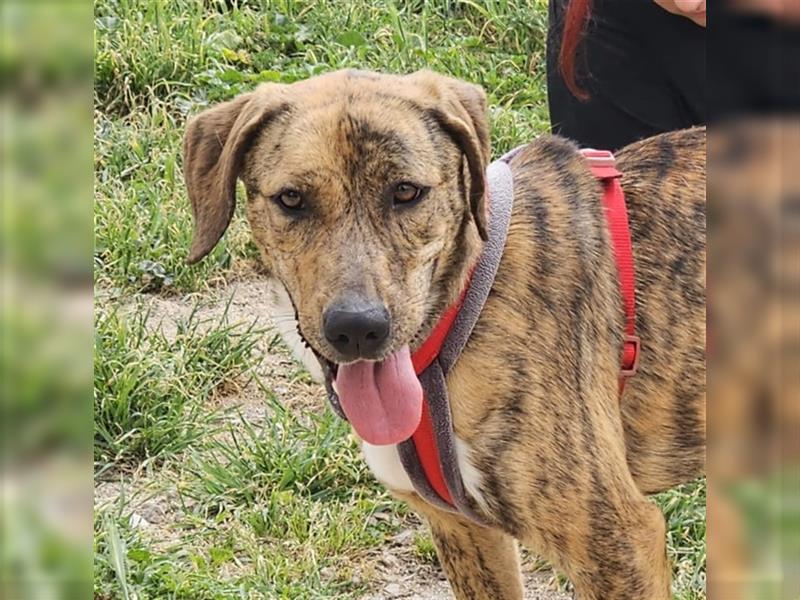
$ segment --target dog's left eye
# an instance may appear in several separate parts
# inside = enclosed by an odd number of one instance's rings
[[[395,185],[393,192],[393,201],[395,205],[403,204],[407,204],[419,199],[423,193],[422,189],[408,182],[403,182]]]
[[[304,203],[302,195],[297,190],[287,189],[279,193],[276,197],[276,201],[285,209],[291,211],[297,211],[304,208]]]

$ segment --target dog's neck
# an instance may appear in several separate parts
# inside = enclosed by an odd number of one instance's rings
[[[418,349],[431,333],[447,309],[457,301],[468,285],[470,275],[478,261],[484,244],[479,235],[475,224],[470,221],[463,231],[463,238],[451,248],[448,254],[442,262],[446,264],[448,260],[454,261],[449,268],[438,267],[442,271],[434,274],[433,290],[438,287],[439,291],[437,297],[433,299],[422,326],[415,337],[411,345],[412,351]]]

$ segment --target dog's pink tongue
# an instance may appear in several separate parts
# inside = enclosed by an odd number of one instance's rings
[[[339,366],[335,384],[341,405],[348,419],[360,437],[370,444],[377,445],[397,444],[411,437],[420,422],[421,417],[423,393],[421,385],[414,371],[408,346],[405,346],[382,362],[361,361]]]

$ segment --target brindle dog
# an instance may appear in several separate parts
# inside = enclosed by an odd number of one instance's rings
[[[697,477],[704,468],[705,407],[705,130],[695,129],[662,135],[631,145],[617,154],[631,225],[636,274],[637,330],[644,344],[639,369],[620,398],[618,392],[623,315],[617,272],[601,200],[602,189],[574,144],[551,135],[536,139],[510,160],[516,196],[504,255],[492,290],[470,340],[447,380],[462,473],[472,501],[493,526],[485,528],[429,505],[414,494],[391,446],[364,444],[368,464],[380,479],[428,520],[443,568],[458,598],[519,599],[523,596],[516,539],[543,555],[569,576],[580,599],[665,599],[671,594],[663,515],[645,496]],[[197,227],[189,261],[200,261],[219,240],[233,215],[237,177],[247,190],[247,216],[263,261],[296,311],[301,334],[320,359],[330,379],[369,360],[402,367],[462,289],[481,249],[487,226],[485,170],[491,156],[485,95],[479,87],[429,72],[398,76],[344,70],[289,85],[269,84],[201,113],[187,125],[183,167]],[[350,420],[370,435],[373,414]],[[375,406],[349,407],[367,413]]]

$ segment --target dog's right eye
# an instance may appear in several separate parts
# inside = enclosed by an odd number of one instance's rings
[[[275,198],[276,202],[285,209],[291,211],[297,211],[304,208],[304,204],[302,194],[296,190],[287,189],[280,192]]]
[[[422,187],[408,182],[401,182],[393,187],[390,191],[391,196],[394,206],[409,206],[415,204],[427,194],[429,188]]]

